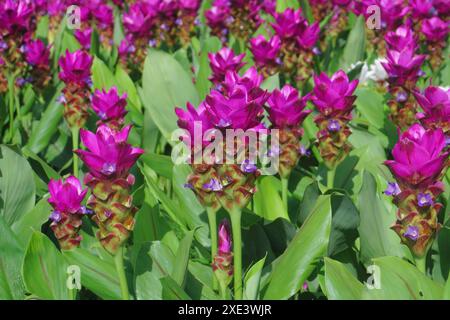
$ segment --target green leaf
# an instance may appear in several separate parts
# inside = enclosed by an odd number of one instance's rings
[[[265,257],[258,261],[249,269],[244,278],[244,298],[247,300],[257,300],[259,297],[259,293],[261,274],[265,263],[266,257]]]
[[[33,172],[29,164],[26,159],[9,147],[2,145],[0,147],[0,214],[4,219],[6,223],[10,226],[17,221],[34,207],[35,201],[35,194],[36,190]]]
[[[48,202],[48,197],[44,197],[46,198],[41,199],[32,210],[28,212],[12,225],[12,229],[16,234],[20,236],[19,240],[24,247],[27,246],[34,231],[40,231],[43,224],[47,221],[52,210],[51,206]]]
[[[22,271],[25,284],[28,291],[41,299],[50,300],[68,300],[67,275],[67,269],[68,265],[61,254],[50,240],[46,236],[39,232],[34,232],[32,236],[25,254]]]
[[[374,89],[370,88],[366,88],[358,88],[356,92],[357,99],[356,102],[356,108],[369,123],[379,129],[383,128],[386,117],[384,111],[384,98],[379,92]]]
[[[116,68],[115,78],[118,85],[120,93],[127,93],[127,99],[129,104],[136,110],[140,112],[142,110],[142,106],[137,89],[134,83],[130,77],[127,72],[126,73],[120,65]]]
[[[349,270],[341,263],[335,260],[329,258],[325,258],[325,283],[327,295],[327,298],[331,300],[357,300],[362,298],[363,292],[365,288],[363,284],[357,280]]]
[[[107,300],[121,300],[121,291],[117,273],[114,265],[103,260],[102,260],[83,248],[78,248],[70,251],[63,251],[63,256],[70,265],[74,265],[79,267],[81,272],[81,284],[101,298]]]
[[[277,0],[276,3],[276,11],[278,12],[282,12],[286,10],[287,8],[291,8],[298,9],[300,6],[299,1],[293,0]]]
[[[0,259],[0,300],[22,300],[25,296],[25,290],[22,279],[21,272],[20,272],[24,254],[24,250],[19,241],[19,240],[6,223],[1,215],[0,218],[0,246],[1,250]]]
[[[209,64],[208,53],[212,52],[216,52],[220,49],[222,45],[220,40],[216,37],[208,37],[202,44],[200,52],[195,52],[198,56],[199,64],[199,68],[196,79],[196,87],[199,93],[200,99],[204,99],[209,92],[212,84],[208,79],[211,74],[211,70]]]
[[[395,220],[395,210],[388,211],[384,203],[378,195],[382,193],[377,190],[376,182],[373,176],[369,172],[364,172],[363,184],[359,195],[358,202],[359,210],[361,219],[359,229],[360,238],[361,258],[363,262],[367,263],[373,258],[391,255],[402,257],[409,251],[405,246],[401,245],[398,237],[390,227]]]
[[[264,299],[287,299],[299,291],[304,282],[314,269],[319,259],[325,255],[328,245],[328,239],[330,234],[332,214],[330,196],[320,196],[315,207],[308,218],[299,230],[284,253],[273,263],[273,267],[266,290],[264,295]]]
[[[115,77],[113,73],[102,60],[95,56],[92,67],[92,73],[93,89],[103,89],[107,90],[114,86],[118,87],[117,86],[117,82]]]
[[[281,188],[281,184],[279,180],[273,176],[264,176],[258,180],[257,185],[258,192],[254,195],[254,199],[255,211],[257,213],[265,219],[271,221],[275,220],[280,217],[290,221],[290,218],[281,198],[280,192]]]
[[[261,88],[270,92],[274,91],[276,89],[280,89],[280,81],[278,73],[265,79],[263,83],[261,84]]]
[[[341,68],[345,70],[349,69],[351,65],[359,61],[363,61],[365,52],[366,40],[365,27],[365,21],[364,16],[360,15],[357,19],[355,24],[353,28],[349,34],[340,63]]]
[[[169,142],[173,131],[178,128],[176,123],[177,118],[173,108],[178,107],[185,108],[186,103],[189,102],[196,106],[199,102],[198,94],[190,76],[183,68],[173,56],[164,52],[155,50],[150,50],[145,62],[142,84],[143,82],[142,99],[145,107],[160,130],[165,137]]]
[[[164,300],[191,300],[191,298],[187,294],[180,286],[176,281],[169,276],[160,279],[163,289],[162,295]]]
[[[419,271],[416,267],[402,259],[395,257],[387,256],[373,259],[373,264],[379,268],[379,289],[367,290],[365,298],[372,299],[395,300],[421,300],[442,299],[444,290],[442,285],[432,280]]]
[[[194,235],[194,230],[189,231],[181,241],[178,248],[175,258],[176,263],[173,270],[171,275],[178,285],[183,288],[184,286],[186,273],[188,265],[189,259],[189,255]]]
[[[448,277],[444,290],[444,292],[443,299],[446,300],[450,300],[450,277]]]
[[[163,155],[152,153],[145,153],[141,158],[140,160],[142,161],[159,175],[169,179],[173,178],[172,177],[172,173],[174,165],[173,164],[170,156]]]

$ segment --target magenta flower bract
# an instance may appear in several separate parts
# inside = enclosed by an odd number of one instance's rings
[[[29,29],[33,12],[33,4],[26,0],[4,0],[2,4],[0,4],[0,30],[5,30],[7,33],[12,34],[18,32],[24,33]]]
[[[45,45],[43,41],[39,39],[33,40],[26,43],[26,60],[30,65],[35,66],[48,66],[49,64],[50,51],[50,47]]]
[[[432,130],[427,130],[418,124],[414,124],[405,132],[401,136],[399,141],[395,146],[392,152],[394,160],[389,160],[385,162],[398,181],[407,186],[428,186],[439,178],[443,169],[445,168],[449,153],[445,151],[446,145],[446,141],[444,133],[442,129]]]
[[[90,49],[91,45],[92,28],[87,28],[83,30],[77,29],[79,30],[75,30],[74,35],[77,40],[83,49],[88,50]]]
[[[266,66],[277,64],[277,59],[279,55],[281,47],[281,42],[280,38],[276,35],[270,38],[270,40],[266,40],[263,35],[258,35],[258,36],[250,40],[250,46],[251,44],[250,50],[254,56],[254,60],[257,65],[261,67]]]
[[[227,254],[231,253],[232,241],[231,239],[230,228],[228,221],[229,220],[224,220],[220,223],[219,227],[218,236],[218,248],[219,252],[223,254]]]
[[[210,62],[210,66],[212,71],[212,75],[209,79],[216,84],[220,83],[224,80],[225,76],[228,71],[233,71],[237,72],[246,64],[242,61],[245,55],[246,54],[242,54],[236,55],[230,48],[224,47],[216,53],[208,53],[208,57]]]
[[[304,20],[301,9],[296,10],[289,8],[281,13],[275,13],[274,17],[276,22],[271,24],[277,35],[281,38],[288,38],[292,37],[297,36],[297,32],[300,25]]]
[[[402,51],[388,50],[387,53],[387,61],[381,63],[388,74],[390,82],[399,85],[403,85],[409,82],[415,83],[419,77],[419,72],[423,62],[425,59],[425,55],[415,55],[414,49],[406,47]]]
[[[54,209],[60,212],[74,214],[82,212],[82,202],[84,199],[88,189],[83,189],[79,180],[73,176],[69,176],[65,181],[61,180],[55,180],[51,179],[48,185],[50,196],[48,201]]]
[[[102,29],[108,28],[114,24],[114,20],[113,9],[109,6],[105,4],[100,4],[98,7],[97,5],[93,11],[92,9],[92,13],[95,19],[98,23],[99,28]]]
[[[444,41],[446,38],[448,34],[449,30],[449,26],[448,22],[446,22],[442,21],[439,17],[433,17],[422,22],[421,32],[424,34],[429,42],[437,42]]]
[[[228,1],[220,0],[216,0],[211,8],[205,11],[205,16],[208,26],[214,31],[215,31],[217,35],[225,30],[225,32],[229,20],[230,14],[230,9],[228,5]]]
[[[125,93],[121,96],[118,95],[117,87],[113,87],[108,91],[103,89],[102,91],[96,90],[92,98],[92,107],[95,112],[104,124],[105,123],[114,129],[120,128],[123,123],[125,115],[128,113],[125,108],[127,104],[127,94]]]
[[[298,32],[296,40],[300,47],[304,49],[310,49],[316,44],[319,39],[320,29],[319,24],[320,23],[316,22],[311,25],[308,24],[306,20],[301,24],[301,27]]]
[[[385,37],[385,40],[391,50],[401,51],[406,48],[416,49],[417,45],[415,39],[413,31],[409,27],[405,26],[401,26],[394,31],[388,31]]]
[[[415,90],[414,95],[417,101],[424,111],[417,114],[417,118],[428,128],[442,128],[447,133],[450,129],[450,89],[446,90],[438,87],[430,86],[425,89],[423,94]]]
[[[85,83],[90,80],[91,68],[93,62],[93,58],[89,54],[82,50],[78,50],[72,53],[66,50],[66,54],[59,59],[59,66],[61,67],[61,71],[59,74],[59,78],[66,83]]]
[[[266,109],[269,114],[269,119],[274,126],[278,128],[291,127],[299,126],[302,121],[313,111],[309,110],[304,110],[306,103],[310,97],[310,94],[300,99],[298,90],[289,85],[285,85],[281,90],[274,90],[267,102],[269,107]]]
[[[126,142],[132,126],[128,126],[119,131],[115,131],[104,125],[101,125],[95,134],[89,131],[82,129],[80,131],[81,140],[88,150],[77,150],[75,151],[89,169],[91,174],[96,178],[109,179],[114,179],[126,177],[130,169],[144,152],[144,150],[139,148],[135,148]]]
[[[411,14],[412,18],[417,19],[422,19],[427,18],[433,15],[433,0],[411,0],[409,1],[409,5],[411,8]]]
[[[156,13],[152,10],[150,5],[146,2],[137,2],[131,5],[128,12],[123,14],[123,24],[126,30],[134,36],[139,37],[145,36],[149,33],[152,26],[152,20]]]
[[[330,78],[324,73],[322,73],[318,76],[314,76],[315,86],[313,92],[314,94],[311,99],[320,112],[324,114],[332,114],[335,112],[341,112],[351,109],[356,98],[353,94],[358,84],[358,80],[349,81],[347,74],[344,71],[340,70]]]
[[[186,136],[183,137],[183,141],[187,143],[189,142],[191,146],[193,146],[195,134],[195,122],[197,125],[201,125],[201,137],[203,138],[205,132],[210,129],[214,128],[213,124],[210,121],[205,108],[204,103],[201,103],[197,109],[190,103],[188,101],[186,110],[179,108],[175,108],[175,112],[178,117],[177,123],[179,127],[186,130],[187,132]],[[203,145],[208,144],[208,141],[202,141]]]

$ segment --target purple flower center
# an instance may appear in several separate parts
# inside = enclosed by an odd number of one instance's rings
[[[175,24],[178,26],[182,26],[183,24],[183,23],[182,19],[179,18],[175,20]]]
[[[267,156],[270,158],[278,156],[280,154],[280,150],[279,146],[275,146],[275,147],[269,149],[267,153]]]
[[[446,143],[446,146],[449,146],[450,144],[450,136],[446,136],[446,141],[445,139]]]
[[[338,121],[336,120],[329,120],[328,125],[327,127],[330,132],[338,132],[341,128],[341,127]]]
[[[62,218],[62,216],[60,212],[55,210],[55,211],[52,212],[50,216],[50,219],[54,222],[58,223]]]
[[[182,186],[185,188],[189,189],[194,190],[194,186],[190,183],[186,183]]]
[[[98,113],[98,117],[99,115],[100,119],[105,120],[107,119],[107,116],[105,112],[101,111]]]
[[[64,95],[63,94],[61,95],[57,98],[57,102],[61,104],[63,104],[67,102]]]
[[[0,41],[0,49],[3,50],[8,48],[8,46],[6,42],[4,41]]]
[[[257,170],[257,166],[255,164],[251,163],[249,159],[246,159],[241,165],[241,171],[247,173],[252,173],[256,171]]]
[[[407,101],[408,97],[407,93],[402,91],[398,93],[396,98],[397,102],[403,102]]]
[[[202,188],[206,190],[217,192],[215,191],[221,191],[223,188],[222,184],[216,179],[212,178],[209,183],[204,184]]]
[[[406,231],[403,235],[403,236],[412,240],[415,241],[418,239],[419,235],[419,231],[418,227],[414,226],[408,226]]]
[[[420,192],[417,196],[417,199],[419,207],[428,207],[432,205],[433,205],[433,200],[431,194],[425,193],[427,194],[421,193]]]
[[[316,55],[320,55],[322,54],[321,50],[317,47],[314,47],[312,50],[313,54]]]
[[[80,214],[87,215],[93,214],[93,211],[89,209],[84,206],[81,206],[79,212]]]
[[[116,172],[116,164],[114,163],[105,163],[103,164],[102,173],[103,173],[107,175],[110,175]]]
[[[229,120],[228,120],[221,118],[217,124],[218,128],[219,127],[225,128],[230,126],[231,125],[231,121]]]
[[[385,191],[384,190],[385,195],[390,196],[396,196],[401,193],[401,190],[399,186],[396,182],[390,182],[387,187]]]
[[[151,39],[149,42],[149,46],[152,47],[156,47],[157,42],[156,41],[155,39]]]
[[[311,155],[311,151],[307,149],[306,148],[304,145],[301,145],[299,149],[299,153],[301,156],[305,156],[309,157]]]

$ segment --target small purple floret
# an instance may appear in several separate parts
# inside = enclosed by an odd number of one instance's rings
[[[210,180],[210,182],[203,185],[203,189],[216,192],[216,191],[220,191],[224,188],[223,187],[219,180],[213,178],[213,179]]]
[[[327,127],[330,132],[338,132],[341,128],[341,127],[338,121],[336,120],[329,120],[328,125]]]
[[[247,173],[252,173],[256,171],[257,170],[257,166],[255,164],[251,163],[249,159],[246,159],[241,165],[241,171]]]
[[[425,193],[427,194],[421,193],[420,192],[417,196],[417,199],[419,207],[428,207],[433,205],[433,200],[431,194]]]
[[[396,196],[401,193],[401,190],[399,186],[396,182],[390,182],[387,187],[385,191],[384,190],[385,195],[390,196]]]
[[[50,218],[53,222],[58,223],[62,218],[62,216],[60,212],[55,210],[51,213]]]
[[[412,240],[415,241],[418,239],[419,235],[419,231],[418,227],[414,226],[408,226],[406,231],[403,235],[403,236]]]

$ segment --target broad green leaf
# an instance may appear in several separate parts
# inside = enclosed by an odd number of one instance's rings
[[[200,99],[204,99],[209,92],[212,84],[208,79],[211,74],[211,70],[209,64],[208,53],[212,52],[216,52],[220,49],[222,45],[220,40],[216,37],[208,37],[203,42],[201,46],[200,52],[195,52],[198,56],[199,69],[197,73],[196,82],[196,87],[199,93]]]
[[[282,12],[286,10],[288,8],[298,9],[300,6],[299,1],[295,0],[277,0],[276,3],[276,11],[278,12]]]
[[[276,89],[280,89],[280,81],[279,76],[280,75],[276,74],[274,75],[273,75],[264,80],[265,81],[261,84],[261,88],[270,92],[274,91]]]
[[[395,220],[395,210],[389,212],[386,208],[385,204],[380,197],[381,192],[378,191],[374,177],[369,173],[365,171],[362,188],[359,195],[358,204],[361,219],[359,229],[360,238],[361,258],[364,263],[368,263],[373,258],[390,255],[403,257],[408,250],[405,246],[401,245],[398,237],[390,227]]]
[[[142,110],[142,106],[137,89],[135,85],[129,75],[123,69],[120,65],[116,68],[115,78],[118,85],[120,93],[127,93],[127,99],[129,103],[135,110],[140,111]]]
[[[117,82],[115,77],[113,73],[103,61],[97,57],[95,57],[93,62],[92,69],[92,73],[93,89],[97,89],[101,90],[103,89],[108,90],[115,85],[117,88]]]
[[[331,300],[357,300],[362,298],[363,292],[365,288],[363,284],[356,279],[351,273],[343,264],[338,261],[329,258],[325,258],[325,283],[327,295],[327,298]]]
[[[355,25],[349,34],[340,63],[342,69],[346,70],[353,64],[359,61],[363,61],[365,52],[366,40],[365,27],[366,29],[364,16],[359,16],[356,21]]]
[[[103,260],[97,257],[85,249],[79,248],[71,251],[63,251],[63,255],[69,265],[79,266],[81,273],[81,284],[101,298],[108,300],[121,300],[121,291],[117,273],[114,265]]]
[[[172,177],[172,173],[174,165],[173,164],[170,156],[163,155],[152,153],[145,153],[141,158],[140,160],[144,162],[147,166],[153,170],[159,175],[169,179],[173,178]]]
[[[356,102],[356,108],[369,123],[379,129],[383,128],[386,117],[384,111],[384,98],[379,92],[372,88],[365,87],[361,88],[358,88],[356,92],[357,99]]]
[[[330,196],[320,196],[315,207],[310,215],[297,233],[284,253],[274,262],[268,285],[264,295],[264,299],[287,299],[299,291],[304,282],[314,269],[319,259],[325,255],[328,245],[328,241],[331,229],[332,214]]]
[[[265,219],[271,221],[275,220],[280,217],[290,221],[288,213],[282,201],[280,192],[281,190],[281,184],[279,180],[273,176],[265,176],[258,180],[257,185],[258,192],[254,196],[255,213],[257,213]]]
[[[33,209],[28,212],[12,225],[12,229],[19,238],[21,244],[25,247],[28,243],[34,231],[40,231],[42,226],[49,218],[52,208],[48,202],[48,197],[45,197],[38,202]]]
[[[20,243],[19,238],[15,235],[7,224],[2,216],[0,216],[0,248],[1,252],[0,257],[0,300],[22,300],[25,296],[25,290],[22,279],[21,272],[20,273],[24,254],[24,249]]]
[[[24,282],[28,291],[41,299],[50,300],[68,300],[68,295],[67,281],[68,277],[67,270],[68,265],[61,254],[50,240],[42,233],[35,231],[32,236],[25,254],[22,271]]]
[[[442,299],[444,291],[443,286],[426,276],[410,263],[397,257],[387,256],[373,259],[373,264],[379,268],[379,289],[367,290],[365,298],[372,299],[395,300],[423,300]]]
[[[191,300],[191,298],[187,294],[180,286],[176,281],[169,276],[167,276],[160,279],[162,286],[162,295],[164,300]]]
[[[443,299],[446,300],[450,300],[450,277],[448,277],[444,290],[444,292]]]
[[[185,108],[187,101],[197,106],[199,102],[198,94],[190,76],[176,60],[169,54],[161,51],[151,50],[146,58],[143,75],[143,84],[142,97],[144,106],[151,116],[155,123],[159,128],[166,139],[170,141],[172,133],[177,127],[177,118],[173,108],[178,107]]]
[[[176,263],[173,270],[171,275],[178,285],[183,288],[184,286],[186,273],[188,265],[190,254],[190,250],[192,243],[194,235],[194,230],[189,231],[181,241],[178,248],[175,258]]]
[[[255,300],[259,299],[259,294],[261,274],[265,263],[266,257],[256,262],[247,272],[244,278],[244,298],[247,300]]]
[[[0,214],[4,219],[6,223],[10,226],[17,221],[34,207],[35,201],[35,194],[36,190],[33,172],[30,165],[24,157],[12,149],[4,145],[0,145]]]

